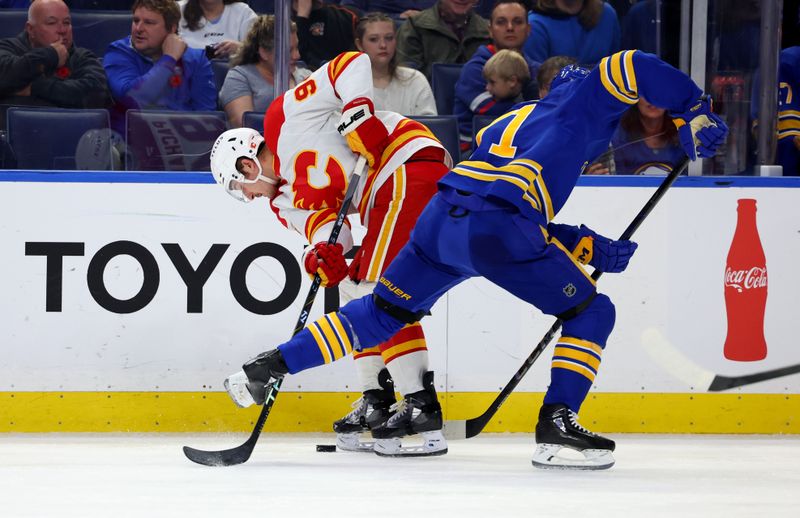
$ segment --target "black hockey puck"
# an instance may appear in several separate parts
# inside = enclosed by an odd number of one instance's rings
[[[336,452],[336,445],[324,444],[317,444],[316,447],[316,451],[319,452]]]

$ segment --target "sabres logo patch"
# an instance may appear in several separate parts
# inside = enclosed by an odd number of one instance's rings
[[[564,286],[563,290],[564,294],[568,297],[572,297],[576,294],[577,290],[575,286],[571,283],[570,283],[565,286]]]

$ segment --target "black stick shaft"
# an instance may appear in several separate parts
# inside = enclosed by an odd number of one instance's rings
[[[335,244],[341,231],[343,225],[366,163],[366,158],[360,155],[350,179],[348,187],[336,220],[328,240],[328,244]],[[314,302],[322,281],[319,274],[315,274],[310,288],[292,335],[292,337],[304,329]],[[257,438],[280,390],[284,378],[278,378],[273,384],[266,395],[266,399],[254,431]]]
[[[282,377],[273,383],[266,395],[265,403],[262,408],[253,430],[245,443],[231,449],[219,451],[205,451],[187,447],[183,448],[184,454],[192,461],[200,464],[212,466],[229,466],[243,463],[248,460],[259,438],[282,384]],[[360,156],[349,180],[349,184],[328,241],[329,244],[334,244],[337,240],[345,220],[366,164],[366,157]],[[296,325],[293,331],[293,337],[304,328],[321,284],[321,278],[317,273],[313,280]]]
[[[474,437],[481,432],[511,393],[518,385],[544,350],[559,331],[563,323],[561,319],[557,319],[542,339],[515,374],[490,405],[484,413],[477,417],[466,420],[466,438]],[[619,240],[629,240],[641,225],[678,177],[688,166],[689,160],[686,156],[667,176],[622,234]],[[599,279],[603,272],[595,270],[591,276],[595,281]]]

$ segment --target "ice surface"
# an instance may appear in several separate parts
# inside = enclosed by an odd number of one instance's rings
[[[182,444],[205,449],[224,449],[244,442],[245,435],[147,435],[39,434],[35,435],[0,435],[0,517],[90,518],[95,517],[152,517],[231,518],[245,516],[272,518],[318,517],[322,518],[561,517],[679,518],[800,517],[800,436],[617,435],[616,467],[600,472],[545,471],[532,468],[533,436],[526,434],[498,435],[487,434],[465,441],[450,441],[450,452],[442,457],[415,459],[381,458],[369,453],[316,453],[314,445],[334,443],[333,434],[264,435],[246,465],[215,469],[190,463],[181,452]]]

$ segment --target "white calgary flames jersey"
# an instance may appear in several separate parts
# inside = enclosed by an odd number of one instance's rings
[[[300,232],[312,243],[326,240],[345,194],[357,157],[337,130],[343,106],[352,100],[363,97],[372,99],[372,82],[371,65],[367,55],[359,52],[348,52],[339,55],[304,81],[273,101],[266,113],[264,134],[267,145],[275,157],[274,168],[281,180],[278,194],[270,203],[283,224]],[[432,146],[443,149],[448,167],[452,165],[451,159],[440,143],[424,125],[392,112],[376,112],[389,134],[388,145],[380,158],[362,178],[352,203],[351,212],[358,211],[365,226],[377,191],[386,180],[417,151]]]

